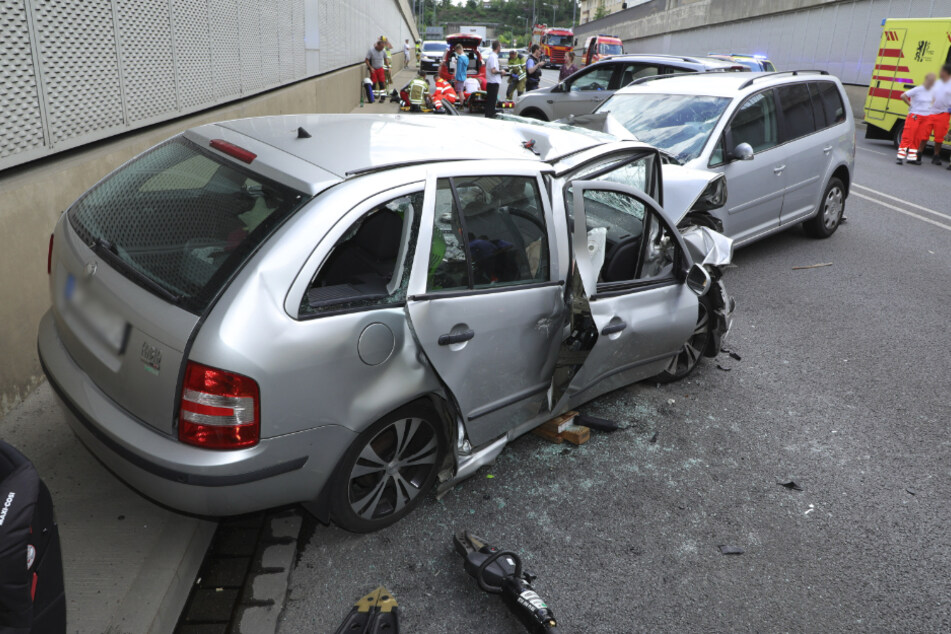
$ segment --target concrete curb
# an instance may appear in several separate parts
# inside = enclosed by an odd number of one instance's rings
[[[189,519],[171,524],[165,528],[142,565],[140,572],[123,598],[108,630],[107,634],[163,634],[173,632],[192,585],[215,531],[216,523],[207,520]],[[177,551],[181,553],[179,557],[170,560],[167,553]]]

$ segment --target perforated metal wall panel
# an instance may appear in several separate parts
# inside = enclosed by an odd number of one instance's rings
[[[128,122],[150,121],[159,115],[178,112],[178,104],[175,74],[175,61],[172,48],[170,7],[167,0],[116,0],[119,31],[120,59]]]
[[[395,53],[400,50],[400,42],[412,32],[406,19],[412,13],[404,0],[0,0],[0,104],[5,122],[0,128],[0,169],[152,123],[163,121],[304,79],[309,76],[361,63],[371,43],[383,33],[393,40]],[[317,18],[313,68],[305,43],[305,2],[318,5]]]
[[[123,125],[124,119],[113,8],[111,0],[32,0],[33,17],[38,41],[33,45],[38,49],[51,143],[55,144],[115,129]]]
[[[21,0],[0,0],[0,58],[2,62],[0,77],[0,111],[5,119],[0,127],[0,159],[44,147],[45,143],[38,88],[34,65],[33,52],[31,48],[26,8]]]
[[[210,34],[209,8],[207,0],[173,0],[173,24],[175,56],[178,72],[179,96],[182,109],[190,109],[214,102],[216,98],[213,81],[212,48]]]

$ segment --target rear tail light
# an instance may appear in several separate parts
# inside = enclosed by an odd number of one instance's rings
[[[52,261],[54,241],[54,235],[55,234],[51,233],[49,241],[48,253],[47,266],[47,272],[49,276],[51,273],[52,265]]]
[[[179,428],[179,439],[184,443],[204,448],[224,450],[249,447],[258,443],[260,436],[260,397],[258,384],[249,377],[191,362],[187,363],[181,401]]]

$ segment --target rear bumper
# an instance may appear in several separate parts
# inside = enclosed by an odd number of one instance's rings
[[[315,500],[328,480],[337,462],[355,437],[353,432],[341,426],[332,425],[262,440],[256,447],[235,451],[210,451],[182,444],[174,437],[158,432],[122,409],[100,390],[72,359],[59,339],[52,313],[48,312],[39,323],[38,350],[43,370],[64,407],[68,423],[76,435],[97,458],[118,477],[143,494],[166,506],[188,513],[216,516],[240,514],[293,503]]]

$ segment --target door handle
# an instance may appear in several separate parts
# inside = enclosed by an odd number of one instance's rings
[[[833,146],[831,145],[830,145],[823,148],[823,152],[826,154],[828,154],[833,150]]]
[[[787,165],[780,165],[782,166],[775,167],[773,170],[774,174],[779,175],[785,170],[786,166]]]
[[[606,336],[618,333],[626,329],[627,325],[624,321],[620,321],[615,323],[607,325],[602,329],[601,334]]]
[[[447,333],[439,336],[437,343],[442,346],[462,343],[468,341],[474,338],[475,334],[473,330],[470,329],[455,333]]]

